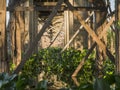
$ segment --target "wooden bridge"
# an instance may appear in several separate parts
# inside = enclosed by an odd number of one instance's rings
[[[97,65],[99,70],[103,67],[99,67],[103,60],[105,55],[107,55],[112,62],[115,63],[116,67],[116,73],[120,75],[120,52],[119,37],[120,37],[119,33],[120,33],[119,26],[120,28],[120,1],[118,0],[113,1],[116,2],[115,6],[115,11],[111,11],[111,5],[109,0],[26,0],[9,0],[9,3],[7,7],[6,4],[6,0],[0,0],[0,55],[0,72],[9,72],[9,63],[14,63],[16,66],[14,73],[19,73],[28,58],[35,52],[39,49],[44,47],[45,43],[44,38],[48,38],[45,36],[47,36],[51,37],[47,39],[47,44],[45,48],[49,47],[55,44],[56,38],[59,38],[64,37],[62,38],[60,43],[55,45],[63,48],[62,53],[66,48],[73,47],[79,49],[87,48],[89,50],[87,54],[80,63],[76,69],[72,76],[76,76],[95,47],[97,48],[98,58],[97,56],[96,65]],[[107,34],[106,33],[109,29],[110,28],[115,34],[115,48],[117,49],[114,49],[116,53],[115,57],[114,58],[113,54],[110,49],[108,49],[106,41]],[[10,19],[9,19],[7,27],[6,25],[6,13],[9,12]],[[78,84],[77,81],[76,84]]]

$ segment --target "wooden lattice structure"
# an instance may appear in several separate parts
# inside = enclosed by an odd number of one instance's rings
[[[76,4],[76,0],[29,0],[28,1],[24,0],[9,0],[9,4],[7,8],[6,5],[6,0],[1,0],[0,3],[0,56],[0,72],[4,72],[8,71],[9,67],[10,60],[12,60],[12,63],[15,63],[17,67],[16,68],[14,72],[15,73],[19,73],[26,61],[32,54],[32,53],[37,52],[38,48],[38,45],[46,29],[50,28],[50,25],[53,29],[52,25],[51,25],[53,18],[59,14],[64,16],[64,17],[61,22],[64,22],[64,33],[65,35],[64,40],[63,49],[61,53],[67,48],[73,46],[71,47],[75,47],[72,41],[74,41],[76,36],[79,34],[82,28],[85,32],[84,37],[85,35],[88,37],[92,38],[92,43],[87,54],[80,63],[76,69],[72,76],[78,86],[78,84],[74,77],[76,76],[95,47],[97,47],[98,55],[99,58],[97,58],[96,63],[99,71],[103,67],[99,67],[103,60],[104,59],[102,55],[107,55],[112,62],[116,64],[117,68],[116,71],[119,75],[120,70],[119,59],[120,55],[119,54],[119,46],[120,48],[119,41],[119,30],[120,25],[119,27],[120,14],[119,16],[120,10],[120,1],[116,0],[116,12],[111,10],[109,2],[109,0],[97,0],[77,0],[79,4],[80,3],[84,4],[80,6]],[[106,32],[110,26],[114,33],[115,31],[116,33],[116,58],[112,55],[111,51],[107,48],[106,44],[107,43],[102,40],[106,33]],[[42,21],[44,17],[44,23],[42,23],[42,26],[40,30],[38,30],[38,19],[42,16],[43,16]],[[6,30],[6,12],[9,11],[10,13],[10,19],[8,25]],[[52,40],[49,46],[49,47],[53,44],[55,40],[59,35],[59,34],[62,29],[60,29]],[[73,32],[74,27],[75,23],[74,18],[76,19],[77,23],[80,23],[77,30]],[[116,28],[116,23],[114,23],[114,21],[118,22],[118,26]],[[97,76],[99,77],[101,76],[101,72],[99,72]],[[22,51],[24,51],[24,53],[22,56]],[[47,18],[46,20],[44,16],[48,17]],[[11,38],[10,40],[7,38]],[[10,48],[6,48],[10,46]],[[95,21],[95,23],[92,22]],[[95,17],[94,19],[92,18]],[[10,57],[9,55],[10,52]]]

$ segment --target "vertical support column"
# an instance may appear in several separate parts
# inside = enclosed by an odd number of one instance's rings
[[[15,46],[16,50],[16,65],[20,65],[19,64],[21,61],[21,52],[22,54],[21,47],[21,29],[20,24],[23,24],[19,22],[22,21],[19,19],[22,19],[21,16],[20,12],[16,11],[15,13],[16,25],[15,23],[16,29],[15,36],[16,40],[15,41],[16,45],[15,43],[16,47]]]
[[[30,41],[30,47],[33,41],[33,29],[34,31],[33,24],[33,11],[30,12],[29,21],[29,39],[30,37],[29,43]],[[29,3],[30,6],[33,6],[33,0],[30,0]]]
[[[30,15],[29,28],[30,26],[29,30],[30,29],[29,33],[30,39],[30,47],[35,38],[38,32],[37,24],[38,26],[37,22],[38,16],[37,17],[37,12],[35,11],[32,11],[31,10]],[[31,7],[32,5],[33,7],[34,2],[33,1],[35,0],[30,0],[29,2]],[[34,46],[36,47],[34,51],[32,52],[34,53],[38,51],[38,46]]]
[[[6,62],[7,58],[7,44],[6,41],[7,43],[6,36],[7,36],[6,33],[6,0],[0,0],[0,72],[6,72],[7,70],[7,60]]]
[[[64,11],[64,19],[65,25],[64,23],[65,27],[64,25],[65,29],[65,44],[67,44],[67,43],[70,39],[72,37],[73,31],[73,24],[74,20],[73,13],[68,10]],[[69,0],[69,1],[73,6],[73,0]],[[70,46],[71,46],[71,45],[70,44]]]
[[[98,46],[96,48],[96,59],[95,63],[96,67],[95,70],[96,68],[95,75],[95,76],[99,78],[103,77],[103,63],[105,59],[105,56],[102,49]],[[102,12],[96,11],[95,14],[95,20],[96,18],[95,25],[95,31],[97,34],[98,35],[101,33],[98,33],[104,30],[102,29],[104,28],[106,23],[105,24],[107,12],[106,11]],[[102,6],[102,4],[105,8],[105,2],[104,2],[101,0],[101,3],[103,3],[99,6]],[[102,36],[102,41],[104,41],[104,39]],[[97,32],[98,30],[99,32]]]
[[[10,63],[15,64],[15,51],[14,53],[15,49],[15,17],[14,13],[10,11],[10,16],[9,25],[10,23],[9,28],[9,33],[10,31],[9,36],[10,34],[9,38],[10,36],[10,43],[9,41],[10,45],[9,43],[10,51],[10,59],[11,59]],[[14,0],[10,0],[9,3],[9,5],[11,5],[13,1]]]
[[[115,47],[116,45],[116,74],[119,75],[120,75],[120,0],[115,0],[115,4],[116,14],[116,22],[117,26],[116,24],[116,30],[115,34],[116,38],[115,45],[116,43]]]
[[[87,49],[88,47],[88,32],[87,34],[86,30],[83,29],[83,31],[82,29],[76,38],[75,41],[75,48],[76,48],[80,50]],[[74,0],[75,2],[75,6],[82,7],[80,6],[84,7],[88,6],[88,1],[86,0]],[[79,13],[82,17],[84,20],[88,17],[88,12],[86,11],[79,11]],[[78,25],[78,21],[77,18],[75,21],[77,21],[76,25],[77,23]],[[75,25],[74,24],[74,26],[75,26]]]
[[[11,44],[11,56],[12,62],[11,60],[12,64],[14,64],[17,68],[17,64],[18,66],[20,62],[21,62],[22,58],[22,41],[21,36],[22,38],[21,33],[22,32],[24,31],[24,23],[21,11],[12,11],[14,12],[10,12],[10,30]],[[9,3],[11,4],[15,2],[11,0]]]
[[[24,11],[24,24],[25,22],[24,31],[21,33],[23,33],[22,36],[22,42],[23,46],[22,44],[22,49],[25,53],[26,52],[27,48],[28,50],[30,38],[28,37],[30,37],[29,33],[30,25],[29,27],[30,19],[30,11]],[[24,7],[29,7],[30,5],[30,1],[28,0],[24,3]]]

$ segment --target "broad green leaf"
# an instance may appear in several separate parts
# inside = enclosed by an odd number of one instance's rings
[[[44,81],[40,81],[37,86],[36,89],[37,90],[47,90],[47,80],[42,80]]]
[[[93,90],[93,85],[91,84],[85,84],[81,85],[78,89],[79,90]]]
[[[100,78],[96,78],[94,85],[94,90],[110,90],[110,88],[109,84],[106,83],[104,79]]]
[[[119,88],[120,88],[120,76],[115,76],[116,83],[116,87]]]

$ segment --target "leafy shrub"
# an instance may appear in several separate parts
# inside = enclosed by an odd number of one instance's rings
[[[22,71],[23,74],[29,76],[29,78],[33,78],[37,77],[37,76],[41,71],[45,71],[47,76],[46,77],[52,74],[53,74],[57,75],[59,79],[69,84],[69,85],[73,84],[73,82],[71,78],[71,76],[76,68],[79,64],[81,60],[86,54],[86,52],[87,50],[80,51],[78,50],[73,49],[75,48],[70,48],[66,50],[62,53],[60,53],[61,49],[62,48],[51,48],[47,49],[41,49],[38,53],[33,55],[26,63]],[[94,65],[93,66],[94,62],[94,54],[95,53],[91,54],[84,66],[80,72],[78,76],[78,80],[83,82],[80,83],[91,82],[92,80],[92,78],[93,74],[92,76],[93,69],[92,69]]]
[[[7,73],[0,73],[0,90],[32,90],[30,89],[35,90],[47,90],[47,82],[43,80],[44,81],[37,82],[39,83],[35,86],[37,87],[31,88],[33,86],[30,84],[34,82],[32,80],[31,82],[27,76],[12,74],[14,75],[10,75]]]
[[[45,80],[41,81],[37,83],[36,87],[32,88],[29,86],[29,82],[31,83],[27,77],[26,76],[16,75],[17,74],[10,75],[6,73],[0,73],[0,90],[48,90],[47,81]],[[78,87],[72,88],[62,88],[59,90],[120,90],[120,76],[117,76],[112,74],[112,75],[107,76],[104,78],[97,78],[93,81],[95,82],[90,83],[82,84]]]
[[[70,48],[66,50],[62,53],[60,53],[61,49],[62,48],[50,48],[48,49],[41,49],[37,54],[33,54],[30,58],[25,64],[21,74],[19,75],[13,75],[9,76],[8,74],[4,73],[0,74],[0,90],[21,90],[30,89],[34,82],[34,81],[40,73],[41,71],[45,71],[46,74],[44,78],[47,79],[50,75],[54,74],[58,76],[59,79],[65,82],[70,86],[68,87],[72,87],[73,83],[71,76],[76,68],[79,64],[82,59],[86,54],[87,50],[79,51],[72,48]],[[94,71],[94,61],[95,53],[93,52],[89,57],[88,59],[79,73],[77,77],[79,82],[80,82],[80,85],[81,86],[72,88],[72,89],[73,90],[103,90],[103,88],[106,88],[106,90],[120,90],[120,77],[114,75],[114,66],[110,61],[108,58],[104,63],[104,77],[99,79],[94,77],[93,73]],[[36,85],[34,86],[37,86],[33,88],[36,90],[47,90],[47,81],[45,80],[46,81],[41,81]],[[62,87],[65,88],[61,90],[71,90],[71,89]]]
[[[15,86],[15,82],[14,81],[16,80],[16,76],[18,75],[14,75],[10,76],[6,73],[0,73],[0,90],[14,90]]]

